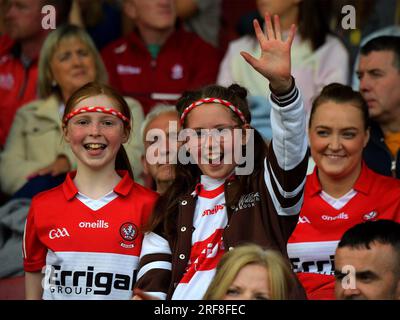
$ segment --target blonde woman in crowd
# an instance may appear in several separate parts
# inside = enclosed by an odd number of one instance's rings
[[[75,166],[75,158],[66,144],[62,143],[61,118],[65,103],[75,90],[92,81],[103,83],[107,82],[107,74],[99,53],[89,35],[81,28],[74,26],[67,25],[58,28],[49,35],[45,42],[41,51],[39,63],[39,92],[41,99],[32,102],[20,108],[16,115],[4,150],[1,155],[0,164],[0,182],[2,191],[9,195],[15,194],[20,188],[25,187],[18,196],[25,197],[31,197],[36,193],[52,187],[63,181],[63,175]],[[128,97],[127,101],[135,120],[131,136],[138,139],[131,138],[126,145],[127,152],[136,178],[141,172],[140,157],[142,153],[142,146],[139,138],[140,124],[143,119],[143,113],[140,103]]]
[[[294,285],[294,276],[288,264],[279,252],[271,250],[264,250],[260,246],[253,244],[248,244],[236,248],[226,253],[221,259],[218,265],[216,274],[207,291],[204,296],[205,300],[281,300],[288,299],[288,293]]]

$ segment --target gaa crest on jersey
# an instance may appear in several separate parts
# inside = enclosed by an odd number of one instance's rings
[[[371,211],[371,212],[366,214],[363,216],[363,220],[366,221],[374,220],[378,215],[379,214],[375,211]]]
[[[135,224],[130,222],[125,222],[127,223],[122,224],[120,228],[120,234],[123,240],[120,244],[122,247],[127,248],[133,248],[134,246],[133,242],[136,238],[138,234],[138,228]]]

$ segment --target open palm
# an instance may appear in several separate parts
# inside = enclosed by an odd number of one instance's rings
[[[285,41],[282,40],[279,17],[276,14],[274,18],[275,31],[273,27],[269,13],[265,14],[265,35],[256,19],[253,23],[255,31],[261,50],[261,55],[258,59],[246,52],[241,52],[241,54],[250,65],[270,81],[272,88],[280,88],[290,81],[291,77],[291,58],[290,51],[296,29],[295,25],[292,25],[288,37]]]

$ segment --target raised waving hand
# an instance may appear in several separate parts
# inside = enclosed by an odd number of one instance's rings
[[[257,71],[269,80],[272,90],[276,93],[282,93],[287,91],[290,87],[292,83],[291,70],[291,56],[290,51],[296,30],[296,26],[292,25],[290,29],[288,38],[284,41],[282,39],[279,16],[275,15],[274,18],[274,29],[269,13],[266,13],[265,18],[265,34],[262,30],[257,20],[253,21],[255,31],[261,50],[261,55],[258,59],[246,52],[241,52],[241,54],[246,61]]]

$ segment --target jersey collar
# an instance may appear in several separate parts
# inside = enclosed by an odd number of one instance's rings
[[[132,188],[134,183],[132,179],[129,175],[128,171],[124,170],[118,170],[117,172],[122,178],[115,188],[114,187],[114,192],[121,196],[127,196]],[[76,175],[76,170],[68,173],[65,180],[63,184],[63,191],[65,196],[68,201],[74,199],[77,194],[79,190],[76,187],[73,180]]]
[[[360,175],[356,181],[353,187],[354,190],[361,193],[368,194],[370,190],[370,177],[371,175],[370,170],[367,166],[363,160]],[[322,187],[319,181],[317,173],[318,169],[316,165],[312,174],[308,178],[306,186],[306,193],[312,196],[318,195],[322,191]]]

